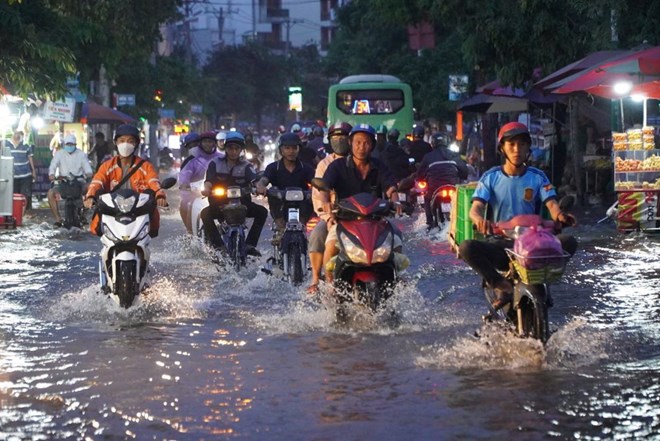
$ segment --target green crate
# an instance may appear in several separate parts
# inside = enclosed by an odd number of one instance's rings
[[[464,184],[456,186],[457,191],[456,195],[457,207],[456,211],[457,215],[457,218],[466,220],[469,219],[469,214],[472,203],[471,199],[476,187],[475,182],[470,184]]]

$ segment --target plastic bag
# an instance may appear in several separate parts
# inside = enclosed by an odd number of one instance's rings
[[[538,269],[550,265],[556,266],[561,265],[564,253],[559,239],[546,229],[534,227],[530,227],[521,235],[517,239],[514,244],[514,252],[519,256],[518,260],[521,265],[528,269]]]

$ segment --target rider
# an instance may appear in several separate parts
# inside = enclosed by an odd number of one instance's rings
[[[398,139],[400,135],[399,131],[395,128],[391,128],[388,133],[388,142],[383,153],[381,155],[379,159],[384,163],[394,177],[397,182],[409,176],[411,172],[411,167],[408,154],[399,146]]]
[[[192,229],[190,213],[194,200],[199,196],[199,191],[192,191],[191,187],[191,183],[204,180],[209,163],[216,158],[221,158],[225,156],[224,152],[218,152],[216,148],[216,134],[212,131],[208,131],[199,135],[201,144],[186,160],[182,166],[178,179],[181,199],[180,208],[180,214],[188,232],[191,233]]]
[[[500,130],[498,137],[498,149],[504,158],[504,164],[490,169],[481,178],[473,195],[469,216],[479,232],[485,235],[491,234],[491,222],[506,221],[517,215],[539,213],[543,203],[554,220],[568,226],[576,225],[576,218],[569,213],[562,211],[556,199],[555,189],[543,172],[526,164],[530,153],[531,139],[527,126],[518,122],[506,123]],[[512,301],[513,285],[497,271],[507,271],[510,262],[504,249],[512,247],[512,240],[496,236],[490,236],[485,240],[466,240],[459,246],[459,254],[495,291],[497,298],[492,305],[497,310]],[[563,249],[571,255],[575,253],[578,243],[572,236],[561,234],[557,238],[561,241]],[[489,207],[489,218],[492,211],[492,220],[487,220],[485,216],[487,203]]]
[[[91,207],[95,199],[103,193],[112,192],[121,184],[119,189],[130,189],[139,193],[150,191],[155,194],[157,206],[163,207],[167,206],[166,194],[161,188],[157,172],[150,162],[136,157],[135,152],[140,140],[140,132],[136,127],[126,124],[119,126],[115,132],[114,139],[119,154],[110,160],[103,163],[92,179],[83,203],[87,209]],[[154,238],[158,235],[160,215],[156,206],[150,214],[150,228],[149,235]],[[92,233],[101,236],[100,215],[96,212],[89,227]]]
[[[285,189],[288,187],[296,187],[304,190],[308,189],[314,176],[314,169],[297,158],[300,150],[300,138],[296,135],[292,133],[285,133],[279,139],[279,152],[282,157],[279,161],[269,164],[266,168],[263,177],[256,183],[257,193],[266,194],[266,187],[269,183],[274,187],[281,189]],[[280,237],[284,230],[286,222],[284,214],[282,211],[282,201],[276,198],[268,197],[269,209],[277,228],[277,237]],[[308,207],[303,205],[300,215],[301,221],[304,225],[310,217],[312,212],[311,203]]]
[[[376,145],[371,154],[372,158],[382,159],[383,153],[387,146],[387,137],[388,129],[384,124],[380,124],[376,129]]]
[[[246,158],[254,167],[256,171],[260,170],[262,164],[264,159],[263,154],[259,146],[254,142],[253,135],[250,131],[246,131],[245,136],[245,146]]]
[[[433,151],[425,155],[416,174],[416,179],[426,181],[428,185],[428,190],[425,195],[424,206],[426,217],[427,228],[430,229],[438,226],[437,222],[442,220],[438,219],[434,220],[431,208],[431,198],[436,189],[444,185],[456,185],[463,179],[467,178],[468,171],[466,163],[461,159],[459,154],[452,152],[449,148],[450,139],[448,135],[444,133],[435,133],[432,138]]]
[[[414,159],[415,165],[420,164],[424,156],[432,151],[431,145],[423,140],[425,131],[423,126],[417,124],[412,131],[413,136],[413,140],[409,148],[410,156]]]
[[[389,171],[379,160],[370,158],[370,153],[375,145],[375,130],[367,124],[359,124],[352,129],[349,135],[349,140],[351,144],[351,154],[345,159],[336,160],[330,164],[324,174],[323,179],[330,190],[334,190],[338,201],[362,192],[370,193],[376,197],[388,197],[396,208],[397,214],[401,214],[401,207],[396,189],[396,183]],[[336,222],[330,204],[330,196],[328,191],[320,191],[320,199],[323,205],[322,213],[329,213],[328,223],[328,235],[326,239],[324,257],[324,265],[339,252],[336,246],[337,239]],[[332,274],[326,274],[327,281],[331,281]],[[395,242],[395,249],[400,247],[401,243]],[[399,237],[400,233],[394,236]]]
[[[94,173],[89,162],[87,155],[81,150],[77,148],[77,141],[75,135],[69,134],[64,137],[63,148],[55,152],[49,167],[49,179],[53,184],[47,195],[49,206],[55,219],[54,226],[59,227],[63,227],[63,222],[58,210],[57,197],[60,193],[60,187],[58,183],[54,183],[56,176],[56,172],[59,177],[84,176],[86,179],[91,177]],[[88,185],[87,184],[83,183],[83,193]]]
[[[200,135],[195,132],[190,132],[182,138],[181,151],[181,157],[184,159],[181,165],[181,169],[183,169],[187,163],[195,157],[199,149],[200,144],[201,140]]]
[[[244,187],[249,187],[256,177],[256,172],[249,162],[241,158],[241,153],[245,146],[245,138],[240,132],[231,131],[226,134],[225,145],[226,157],[213,159],[209,164],[204,185],[206,189],[201,193],[208,196],[214,184],[224,177],[230,177],[233,185]],[[248,193],[241,201],[247,208],[247,216],[254,219],[246,239],[247,253],[254,256],[261,256],[256,248],[260,235],[267,218],[268,212],[265,208],[253,202]],[[215,225],[214,219],[222,219],[221,207],[210,205],[201,211],[201,216],[204,228],[205,236],[212,246],[218,249],[223,247],[219,232]]]
[[[325,241],[328,233],[327,220],[330,214],[322,212],[322,204],[319,191],[314,187],[312,190],[312,200],[315,211],[319,214],[320,220],[310,234],[308,247],[312,274],[312,278],[308,291],[311,294],[317,293],[323,261],[323,256],[325,248]],[[339,121],[328,128],[328,140],[333,152],[320,161],[316,168],[315,175],[316,178],[322,178],[329,165],[338,158],[344,158],[349,152],[350,148],[349,135],[352,129],[352,125]]]
[[[223,130],[220,130],[216,135],[216,141],[217,147],[219,151],[224,153],[224,147],[227,134],[227,132]]]

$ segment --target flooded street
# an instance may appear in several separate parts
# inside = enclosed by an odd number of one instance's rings
[[[36,224],[0,234],[0,440],[91,439],[152,439],[156,440],[239,439],[336,440],[387,439],[654,439],[660,432],[660,247],[658,238],[617,234],[612,225],[584,224],[574,231],[581,244],[562,281],[553,287],[555,307],[550,310],[551,327],[556,331],[545,348],[536,342],[515,338],[496,324],[484,325],[480,317],[486,310],[478,276],[450,252],[444,237],[428,237],[419,218],[397,220],[407,238],[403,245],[412,262],[393,301],[401,323],[395,328],[382,317],[346,328],[335,324],[332,312],[305,298],[304,291],[259,271],[270,251],[266,245],[270,232],[265,229],[259,248],[264,255],[239,274],[218,271],[199,245],[188,240],[176,209],[163,213],[161,235],[152,242],[152,285],[138,306],[125,311],[99,292],[97,266],[100,239],[85,232],[67,232]]]

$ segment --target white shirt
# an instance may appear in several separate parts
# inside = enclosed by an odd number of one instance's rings
[[[333,153],[328,155],[317,164],[315,172],[315,178],[323,178],[325,172],[331,163],[337,159],[343,157]],[[322,213],[322,203],[320,199],[320,192],[316,188],[312,188],[312,199],[314,210],[319,216],[321,219],[325,220],[329,217],[328,214]]]
[[[84,175],[90,177],[93,175],[93,171],[91,167],[86,153],[79,149],[76,149],[72,154],[68,153],[63,149],[56,152],[49,166],[49,176],[67,176],[71,175],[76,176]]]

